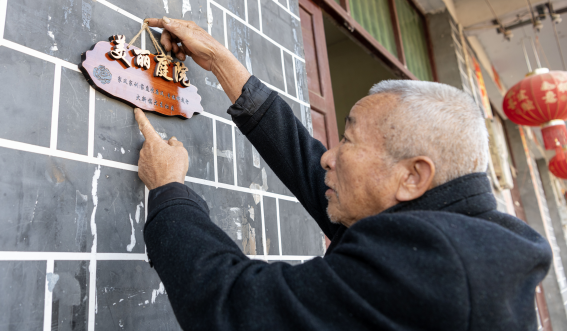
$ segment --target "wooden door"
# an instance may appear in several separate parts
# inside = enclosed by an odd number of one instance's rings
[[[339,142],[330,73],[326,45],[322,13],[320,8],[310,0],[300,0],[300,14],[304,47],[312,121],[314,137],[321,141],[328,150],[334,146]]]

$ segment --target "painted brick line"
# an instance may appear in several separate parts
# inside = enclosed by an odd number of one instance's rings
[[[138,172],[138,166],[91,156],[83,155],[49,148],[0,138],[0,147],[23,151],[38,154],[52,156],[65,159],[113,168],[129,171]],[[230,184],[219,183],[194,177],[186,176],[185,181],[203,185],[235,191],[272,197],[295,202],[298,202],[297,198],[276,193],[274,193],[237,186]]]
[[[267,255],[267,251],[266,232],[265,225],[264,206],[264,199],[261,195],[260,199],[261,217],[262,241],[263,249],[263,256],[266,257]]]
[[[296,69],[296,63],[294,59],[292,60],[293,70],[294,80],[295,86],[295,90],[296,96],[299,96],[299,90],[297,78]],[[308,105],[304,104],[305,106],[310,107],[309,103]]]
[[[141,49],[143,50],[147,50],[146,45],[146,30],[143,30],[140,36],[141,40],[140,38],[141,44]]]
[[[214,171],[214,180],[216,185],[215,185],[217,188],[218,180],[218,170],[217,149],[217,137],[216,122],[214,118],[213,121],[212,127],[213,139],[213,151]]]
[[[95,331],[95,318],[97,302],[96,301],[96,276],[97,260],[92,258],[93,256],[91,253],[91,257],[89,265],[89,295],[88,302],[89,300],[88,307],[88,331]],[[45,331],[49,331],[47,330],[43,329]]]
[[[223,16],[224,34],[224,44],[225,48],[229,49],[228,45],[227,28],[227,12],[225,11],[223,11]]]
[[[63,60],[32,49],[5,39],[1,39],[0,42],[0,46],[4,46],[6,47],[20,52],[55,64],[75,71],[80,72],[78,66],[69,62]]]
[[[96,95],[95,90],[91,85],[89,88],[89,103],[88,134],[88,150],[87,155],[90,157],[94,157],[94,135],[95,127],[94,129],[95,123],[95,101]]]
[[[263,31],[262,16],[262,11],[261,0],[256,1],[258,2],[259,20],[259,25],[260,31],[259,31],[261,35],[263,35]]]
[[[146,222],[148,215],[148,203],[149,191],[148,187],[145,186],[144,191],[144,219]],[[144,245],[145,251],[144,255],[147,256],[147,247],[148,246]]]
[[[232,142],[233,160],[233,168],[234,182],[234,186],[238,186],[238,182],[237,163],[237,159],[236,154],[237,156],[236,149],[236,135],[235,133],[236,127],[234,126],[231,127],[232,138]]]
[[[0,46],[4,46],[20,52],[61,66],[78,72],[80,71],[77,65],[32,49],[8,40],[2,39],[0,42]],[[267,82],[263,81],[265,85],[283,95],[305,106],[310,107],[309,103],[299,99],[298,98],[287,93],[287,92],[275,87]],[[221,121],[230,125],[235,125],[232,121],[213,114],[207,113],[205,110],[201,115]],[[230,12],[212,1],[217,6],[222,10],[242,23],[246,23]],[[286,49],[276,44],[283,51],[285,51],[292,55],[293,59],[296,58],[304,63],[305,61]],[[157,31],[161,31],[161,29],[153,29]],[[295,67],[294,68],[294,76],[295,74]],[[293,61],[294,65],[295,65],[295,61]],[[284,71],[282,75],[285,75]],[[285,77],[283,77],[283,78],[285,82]]]
[[[9,0],[0,0],[0,40],[4,38],[4,33],[6,17],[7,9],[7,1]]]
[[[95,98],[96,94],[94,88],[90,87],[89,104],[88,151],[86,156],[78,154],[57,150],[55,146],[51,152],[42,147],[13,141],[5,139],[0,139],[0,146],[35,153],[54,156],[72,160],[132,171],[138,171],[137,166],[114,161],[96,158],[94,154],[95,106]],[[0,40],[0,45],[8,47],[15,50],[41,59],[55,64],[57,69],[58,66],[63,67],[79,72],[78,66],[60,59],[34,50],[7,40]],[[250,193],[269,196],[292,201],[297,201],[297,199],[283,195],[260,191],[252,190],[248,188],[241,188],[224,184],[220,185],[210,182],[191,177],[186,177],[186,181],[233,190]],[[204,111],[201,115],[230,125],[236,127],[232,121]],[[284,95],[297,102],[309,107],[308,104],[265,82],[264,83],[270,88]],[[0,0],[0,10],[3,9],[5,14],[7,4],[7,0]],[[112,5],[106,1],[100,2],[115,10],[119,7]],[[242,21],[222,7],[210,0],[225,12]],[[59,99],[59,93],[55,94],[60,89],[54,88],[54,99]],[[124,11],[116,10],[126,16],[132,18],[130,14]],[[53,133],[57,138],[57,129]],[[3,17],[0,12],[0,19]],[[284,47],[280,49],[284,52]]]
[[[305,60],[287,49],[270,38],[262,33],[252,26],[248,24],[248,10],[245,11],[245,20],[242,19],[226,9],[224,7],[212,0],[207,1],[208,16],[210,12],[209,7],[211,3],[212,3],[228,14],[232,16],[248,27],[255,31],[259,33],[265,38],[280,48],[281,48],[288,52],[294,57],[298,58],[300,61],[305,62]],[[98,2],[136,21],[136,22],[143,23],[143,19],[140,18],[122,9],[106,0],[99,0]],[[283,6],[276,1],[272,0],[275,2],[283,9],[293,17],[298,20],[300,20],[300,18],[294,14],[287,8]],[[261,5],[259,0],[259,16],[261,11]],[[208,25],[208,31],[211,35],[210,27]],[[262,31],[262,19],[260,16],[261,26]]]
[[[7,251],[0,251],[0,261],[85,261],[148,261],[147,255],[142,253],[97,253],[95,254],[87,252],[37,252]],[[253,259],[273,261],[288,260],[293,260],[295,261],[308,260],[318,256],[304,255],[246,255],[250,258]],[[53,266],[50,270],[48,265],[47,267],[48,272],[53,272]]]
[[[80,72],[77,65],[32,49],[8,40],[2,39],[0,42],[0,46],[5,46],[12,49],[55,64],[75,71]],[[262,35],[266,39],[284,51],[290,54],[295,59],[305,62],[305,60],[279,44],[250,25],[234,14],[212,0],[209,0],[207,4],[212,3],[224,12],[234,18],[254,31]],[[132,19],[138,22],[142,22],[142,20],[115,6],[106,1],[100,1],[98,2]],[[263,82],[272,89],[309,108],[309,104],[289,94],[285,91],[279,89],[266,82]],[[7,0],[0,0],[0,10],[3,10],[3,16],[1,11],[0,14],[0,29],[3,29],[2,18],[5,22],[5,15],[7,3]],[[228,124],[234,125],[230,120],[210,114],[204,112],[203,115],[208,117],[215,118]],[[156,31],[161,32],[161,29],[153,28]],[[145,40],[143,37],[142,41],[145,47]]]
[[[282,70],[284,78],[284,91],[287,95],[288,93],[287,80],[285,67],[285,63],[283,50],[281,48],[281,60]]]
[[[301,61],[305,63],[305,60],[301,57],[297,55],[293,52],[289,50],[272,39],[262,32],[262,13],[261,15],[262,10],[259,9],[260,20],[260,30],[257,29],[249,24],[245,21],[213,0],[208,1],[213,4],[226,13],[255,32],[259,34],[264,38],[292,56],[292,57]],[[259,1],[259,7],[260,8],[260,0]]]
[[[46,276],[44,294],[44,330],[51,330],[52,316],[52,292],[49,288],[50,283],[49,280],[49,275],[54,273],[54,260],[49,258],[46,262]]]
[[[287,7],[283,6],[278,0],[271,0],[274,2],[280,7],[285,10],[288,14],[297,20],[300,21],[300,17],[299,17],[293,13],[289,10],[289,0],[287,0]]]
[[[109,260],[136,261],[139,260],[148,261],[146,254],[136,253],[98,253],[94,254],[89,252],[35,252],[9,251],[0,251],[0,261],[41,261],[45,260],[64,261],[89,261],[93,259],[100,261]]]
[[[268,83],[261,80],[266,86],[275,91],[283,95],[284,95],[294,101],[298,102],[298,103],[307,107],[311,107],[309,103],[308,103],[290,95],[276,87]],[[295,68],[295,64],[294,67],[294,76],[297,85],[296,77]],[[296,91],[298,90],[298,86],[296,85]],[[293,62],[294,64],[296,63],[294,62]]]
[[[210,4],[210,0],[207,0],[207,24],[208,34],[211,35],[212,19],[213,19],[212,16]]]
[[[279,204],[279,200],[280,199],[276,198],[276,211],[277,221],[278,239],[279,255],[282,256],[282,247],[281,232],[280,219]]]
[[[51,129],[50,136],[51,134],[50,141],[50,149],[57,149],[58,128],[59,112],[60,91],[61,83],[61,76],[62,70],[60,64],[55,64],[54,82],[52,108]]]
[[[142,24],[143,24],[143,19],[140,18],[132,14],[105,0],[96,0],[97,2],[106,6],[114,10],[131,19]]]

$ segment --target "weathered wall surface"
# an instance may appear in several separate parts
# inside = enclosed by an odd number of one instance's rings
[[[131,108],[97,92],[88,85],[77,68],[81,54],[97,42],[115,34],[125,34],[129,40],[140,28],[143,18],[167,16],[195,21],[229,49],[254,74],[282,95],[305,125],[311,129],[306,76],[297,0],[0,0],[0,87],[4,96],[0,105],[0,290],[0,330],[179,330],[158,275],[147,264],[142,232],[145,220],[148,191],[138,178],[136,165],[143,140],[135,122]],[[164,140],[174,135],[187,147],[190,161],[186,184],[200,194],[210,206],[212,219],[250,256],[271,261],[282,260],[298,263],[324,253],[323,236],[302,207],[268,167],[245,137],[235,128],[226,112],[230,103],[214,76],[187,59],[188,76],[197,88],[206,112],[187,120],[147,115]],[[145,34],[134,45],[152,50],[149,38]]]

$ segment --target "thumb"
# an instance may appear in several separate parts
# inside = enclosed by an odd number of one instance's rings
[[[180,142],[179,142],[175,136],[173,136],[168,140],[168,144],[171,146],[176,146],[180,144],[184,145]]]

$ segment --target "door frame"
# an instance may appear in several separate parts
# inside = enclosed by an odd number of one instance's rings
[[[321,90],[321,95],[310,90],[308,85],[310,106],[312,110],[323,115],[325,119],[326,139],[328,149],[332,148],[339,143],[339,138],[336,117],[330,71],[327,50],[323,21],[322,9],[316,4],[310,0],[299,0],[299,6],[312,16],[312,30],[314,34],[314,42],[317,66],[318,66],[319,81]],[[306,66],[310,65],[308,62]]]

